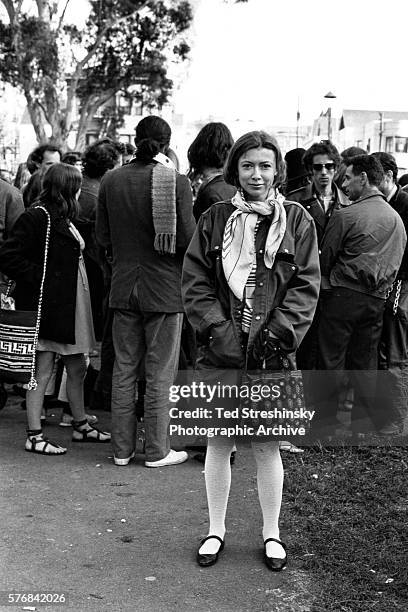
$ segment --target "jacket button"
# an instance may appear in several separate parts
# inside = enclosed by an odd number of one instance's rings
[[[264,284],[264,282],[259,282],[258,286],[262,287]]]
[[[261,316],[260,315],[256,315],[255,319],[258,320],[262,319],[261,318]]]
[[[295,266],[292,266],[291,269],[294,270],[296,269]]]
[[[309,209],[310,209],[310,205],[307,205],[306,208]]]
[[[218,250],[220,248],[217,244],[214,248],[216,250]]]
[[[287,253],[288,253],[288,249],[284,249],[284,252]]]
[[[263,254],[264,252],[261,248],[259,251],[259,254]]]

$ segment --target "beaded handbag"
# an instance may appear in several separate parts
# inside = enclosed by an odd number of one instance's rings
[[[43,297],[43,291],[47,262],[51,221],[49,213],[43,206],[36,206],[42,209],[47,216],[47,224],[43,270],[37,311],[14,310],[3,307],[3,303],[6,302],[11,289],[12,281],[8,284],[5,300],[2,299],[2,307],[0,311],[0,380],[13,383],[18,382],[28,384],[28,390],[34,390],[38,386],[35,378],[36,360],[36,350],[38,341]]]
[[[281,370],[262,369],[245,372],[240,388],[247,385],[248,397],[242,400],[240,408],[240,427],[246,426],[246,437],[254,437],[261,441],[273,439],[280,440],[301,440],[309,433],[311,424],[311,417],[305,406],[302,375],[302,371],[290,369],[290,363],[286,355],[280,353]]]

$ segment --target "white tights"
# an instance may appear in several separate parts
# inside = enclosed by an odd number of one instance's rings
[[[205,466],[205,477],[209,515],[209,534],[218,536],[223,539],[225,532],[225,519],[230,488],[231,480],[230,454],[234,446],[234,439],[225,437],[209,438]],[[283,469],[278,442],[271,441],[259,443],[253,442],[252,447],[257,467],[257,475],[258,493],[263,519],[263,536],[264,540],[271,537],[279,539],[279,528],[278,523],[281,505],[283,481]],[[212,539],[205,543],[200,549],[201,554],[210,554],[216,552],[220,546],[218,540]],[[280,544],[269,543],[267,550],[268,556],[280,557],[285,555]]]

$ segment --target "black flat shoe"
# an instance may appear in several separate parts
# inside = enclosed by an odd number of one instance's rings
[[[199,565],[203,567],[207,567],[212,565],[216,563],[218,559],[219,554],[224,548],[224,541],[219,537],[215,535],[209,535],[200,542],[199,550],[205,542],[210,539],[216,539],[220,542],[220,546],[217,552],[212,554],[201,554],[197,552],[196,558]]]
[[[278,539],[273,538],[269,538],[264,541],[264,561],[268,568],[273,571],[280,571],[286,566],[287,562],[287,555],[283,558],[268,557],[266,553],[266,544],[271,541],[273,541],[281,545],[286,554],[286,545]]]

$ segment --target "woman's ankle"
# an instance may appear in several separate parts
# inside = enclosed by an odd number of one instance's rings
[[[28,429],[28,427],[26,431],[27,433],[27,437],[30,438],[34,437],[38,437],[42,436],[43,433],[41,428],[37,429]]]

